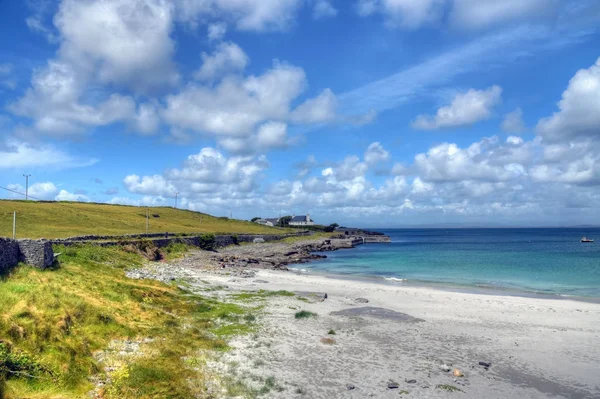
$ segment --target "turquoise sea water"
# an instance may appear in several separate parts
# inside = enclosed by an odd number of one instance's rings
[[[537,229],[405,229],[379,230],[392,237],[392,244],[368,244],[359,246],[355,249],[326,253],[327,259],[300,266],[303,269],[362,277],[380,278],[397,284],[430,285],[458,289],[480,289],[517,294],[553,295],[600,298],[600,228],[541,228]],[[581,236],[597,239],[595,243],[580,243]]]

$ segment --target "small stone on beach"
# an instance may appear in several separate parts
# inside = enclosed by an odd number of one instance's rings
[[[387,384],[388,389],[395,389],[399,388],[399,384],[395,382],[392,381]]]
[[[451,371],[451,367],[445,364],[441,364],[440,367],[440,369],[446,372],[450,372]]]
[[[415,379],[411,379],[409,380],[405,380],[406,383],[411,384],[416,384],[417,382],[417,380]]]
[[[347,387],[347,390],[354,390],[355,388],[355,386],[351,384],[349,384],[345,387]]]
[[[364,298],[357,298],[356,297],[355,302],[360,303],[368,303],[369,301],[368,299]]]
[[[491,365],[491,363],[481,361],[480,360],[479,365],[485,367],[486,369],[490,367]]]

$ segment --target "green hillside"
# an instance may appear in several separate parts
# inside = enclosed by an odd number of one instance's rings
[[[118,235],[146,233],[146,207],[68,202],[45,202],[0,200],[0,237],[12,237],[13,211],[17,211],[17,238],[60,238],[84,235]],[[215,217],[202,213],[166,207],[150,207],[149,232],[189,233],[203,232],[222,233],[245,233],[272,234],[285,233],[285,230],[262,226],[251,222]]]

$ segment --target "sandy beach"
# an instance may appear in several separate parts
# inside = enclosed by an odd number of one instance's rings
[[[218,271],[205,269],[201,260],[206,254],[198,252],[173,265],[157,265],[156,270],[163,279],[175,274],[186,279],[193,288],[224,300],[231,300],[231,294],[259,290],[296,292],[297,296],[275,296],[262,299],[258,334],[233,338],[230,344],[234,349],[211,363],[211,368],[251,387],[258,387],[270,378],[274,389],[262,396],[270,398],[385,398],[398,397],[421,398],[600,398],[600,304],[567,300],[476,294],[388,284],[279,270],[224,268]],[[303,310],[315,313],[315,317],[296,319],[294,314]],[[265,244],[260,251],[270,252]]]

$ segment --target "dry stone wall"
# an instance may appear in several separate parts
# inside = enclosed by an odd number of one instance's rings
[[[0,272],[5,272],[14,267],[21,262],[43,269],[51,266],[53,262],[54,258],[51,242],[44,240],[13,240],[0,238]]]
[[[19,260],[19,248],[17,242],[13,240],[8,239],[0,238],[0,274],[7,271],[18,264]]]

